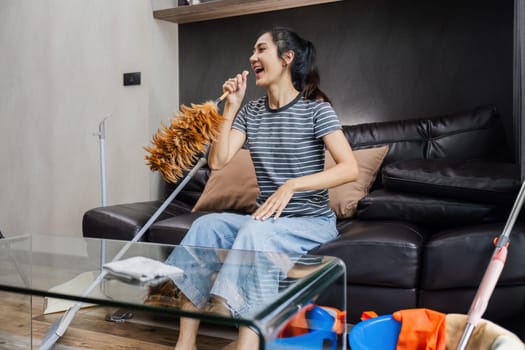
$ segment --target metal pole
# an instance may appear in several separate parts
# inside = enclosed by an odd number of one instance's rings
[[[101,189],[102,206],[107,206],[106,182],[106,178],[105,155],[105,121],[108,119],[110,115],[107,115],[99,124],[99,130],[98,134],[99,138],[100,162]]]
[[[105,154],[105,121],[110,117],[110,113],[99,123],[98,132],[93,134],[99,137],[99,149],[100,167],[101,189],[101,197],[102,205],[104,208],[107,204],[107,198],[106,177]],[[100,269],[105,264],[106,248],[106,243],[104,239],[101,240],[100,255]]]
[[[502,233],[498,238],[495,249],[492,256],[470,308],[464,331],[456,349],[461,350],[465,349],[475,328],[486,310],[488,303],[503,269],[507,255],[507,247],[510,235],[516,220],[521,210],[525,197],[525,182],[523,182],[506,223]]]

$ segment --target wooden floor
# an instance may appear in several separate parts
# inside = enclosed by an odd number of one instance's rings
[[[173,349],[176,343],[177,335],[177,320],[171,320],[134,312],[133,318],[123,323],[110,322],[105,320],[105,315],[116,309],[105,307],[97,306],[82,309],[78,312],[66,333],[57,343],[55,350],[93,349],[105,349],[109,350],[118,349],[164,350]],[[32,297],[32,304],[33,316],[30,320],[29,307],[31,297],[12,293],[0,292],[0,349],[18,350],[31,348],[30,325],[33,329],[33,349],[38,347],[52,325],[61,318],[62,313],[43,315],[43,299],[38,297]],[[203,325],[200,330],[201,334],[198,339],[198,350],[219,349],[231,343],[235,335],[235,330]]]

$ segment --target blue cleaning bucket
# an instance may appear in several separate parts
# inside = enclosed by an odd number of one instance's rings
[[[337,336],[336,332],[332,330],[334,323],[334,318],[325,310],[318,306],[314,306],[311,310],[307,311],[305,315],[308,323],[309,332],[298,336],[282,338],[278,338],[266,345],[267,350],[323,350],[327,349],[331,350],[335,350],[337,346]]]
[[[353,327],[348,335],[348,341],[352,350],[395,350],[397,345],[398,338],[401,327],[401,322],[393,319],[392,315],[385,315],[376,317],[360,322]]]

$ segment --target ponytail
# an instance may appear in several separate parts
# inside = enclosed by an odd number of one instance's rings
[[[285,52],[290,51],[294,51],[294,58],[291,65],[291,73],[294,86],[301,94],[305,99],[314,100],[320,100],[331,103],[330,99],[320,88],[320,77],[316,62],[316,52],[315,48],[311,42],[300,37],[298,34],[287,28],[278,27],[269,31],[277,47],[279,57],[282,57]]]
[[[305,82],[301,90],[302,94],[305,99],[316,100],[321,100],[326,102],[331,103],[330,99],[328,97],[320,88],[320,78],[319,71],[316,64],[316,51],[314,45],[309,41],[305,41],[306,45],[305,56],[309,70],[305,78]]]

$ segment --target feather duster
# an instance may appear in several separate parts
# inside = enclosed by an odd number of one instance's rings
[[[161,126],[153,137],[151,146],[143,147],[150,154],[145,156],[147,163],[152,171],[158,171],[166,181],[175,183],[182,178],[184,172],[190,170],[198,159],[200,154],[204,153],[207,145],[216,139],[219,132],[220,126],[223,120],[223,116],[218,113],[217,106],[217,102],[210,101],[203,104],[191,104],[191,107],[181,105],[180,112],[170,119],[170,125],[168,126],[161,122]],[[223,99],[224,94],[219,101]]]

